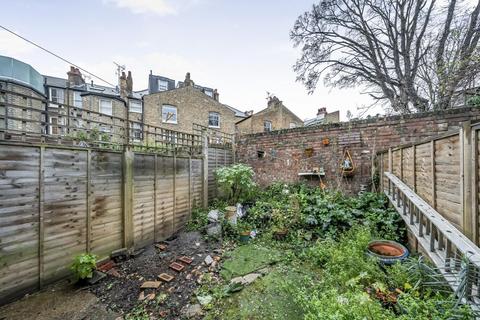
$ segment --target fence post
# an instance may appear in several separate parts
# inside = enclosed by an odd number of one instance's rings
[[[91,158],[92,154],[90,149],[87,150],[86,183],[86,211],[87,215],[86,220],[86,250],[89,254],[91,250],[91,243],[92,241],[91,236],[92,228],[91,205],[91,199],[90,195],[91,191]]]
[[[207,135],[205,130],[203,130],[202,133],[202,138],[203,146],[202,150],[203,154],[203,201],[203,207],[206,208],[208,207],[208,160],[209,162],[208,155],[208,142]]]
[[[393,161],[392,152],[392,148],[389,148],[388,151],[388,172],[391,173],[392,173],[393,167]]]
[[[134,180],[133,170],[134,154],[130,147],[125,147],[123,154],[123,160],[122,164],[123,168],[123,207],[124,247],[129,248],[133,246],[134,241],[133,218],[133,178]]]
[[[473,221],[472,223],[473,227],[472,241],[477,245],[479,244],[478,240],[478,231],[479,227],[478,214],[478,168],[477,164],[478,160],[478,150],[477,127],[473,127],[471,130],[471,142],[472,146],[471,150],[471,160],[472,176],[470,180],[471,186],[471,206]]]
[[[473,173],[472,170],[472,152],[471,129],[471,125],[470,121],[464,122],[460,130],[461,152],[461,169],[462,187],[461,187],[463,214],[463,232],[469,239],[473,240],[474,228],[473,224],[474,220],[472,214],[472,186],[471,181]]]
[[[39,224],[38,253],[38,259],[39,276],[38,281],[39,285],[39,289],[43,289],[44,279],[44,235],[45,231],[44,224],[44,178],[45,174],[44,163],[44,159],[45,147],[41,145],[40,150],[39,161],[39,198],[38,196],[39,204]]]
[[[432,190],[431,188],[432,194],[432,201],[431,203],[433,208],[435,209],[437,208],[436,201],[436,193],[437,195],[436,186],[436,166],[435,155],[436,151],[435,140],[431,140],[430,143],[430,148],[431,168],[431,172]]]

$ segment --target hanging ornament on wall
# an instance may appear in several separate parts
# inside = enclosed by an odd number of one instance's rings
[[[355,171],[355,165],[352,158],[350,152],[349,153],[348,149],[345,149],[342,162],[340,163],[341,171],[342,175],[345,177],[353,176],[353,175]]]

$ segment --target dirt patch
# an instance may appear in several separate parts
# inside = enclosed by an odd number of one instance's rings
[[[179,319],[185,311],[186,306],[196,302],[194,292],[199,286],[198,281],[210,268],[203,263],[207,255],[214,256],[220,255],[220,243],[214,242],[206,242],[198,232],[182,232],[175,238],[165,242],[168,248],[164,251],[159,250],[153,245],[146,247],[143,252],[134,258],[118,264],[115,268],[121,277],[109,276],[94,286],[90,287],[90,291],[98,297],[108,308],[121,314],[127,314],[140,305],[151,316],[166,319]],[[163,281],[158,289],[140,289],[141,284],[146,281],[159,281],[158,276],[163,273],[174,275],[175,279],[167,283]],[[193,260],[191,264],[186,266],[182,272],[177,272],[169,268],[170,264],[183,256],[191,257]],[[156,296],[151,300],[138,301],[142,291],[145,297],[152,293]],[[214,271],[211,266],[209,271]]]
[[[91,319],[104,320],[114,320],[120,315],[115,312],[107,310],[99,301],[96,296],[86,290],[82,290],[77,286],[71,284],[67,281],[62,281],[31,295],[27,295],[23,298],[0,308],[0,319],[11,320],[23,320],[27,319],[46,320],[62,320],[66,319],[75,320]]]

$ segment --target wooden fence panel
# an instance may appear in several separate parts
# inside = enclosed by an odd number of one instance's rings
[[[414,147],[412,146],[404,149],[403,148],[402,155],[402,163],[403,181],[412,189],[414,189],[414,174],[415,166],[413,154],[414,154]]]
[[[155,196],[156,198],[157,206],[155,234],[155,239],[158,241],[166,239],[173,234],[174,197],[173,199],[174,189],[173,182],[174,176],[173,171],[174,169],[172,157],[157,157],[157,188]]]
[[[191,159],[191,170],[192,168],[191,177],[191,192],[192,208],[198,207],[202,207],[203,186],[202,177],[202,171],[203,161],[200,159]]]
[[[0,296],[8,296],[27,291],[38,286],[39,274],[39,180],[40,148],[0,145]]]
[[[74,256],[86,251],[87,201],[86,195],[87,191],[87,151],[50,148],[46,148],[44,156],[44,214],[43,277],[50,280],[54,280],[64,276],[68,273],[68,267],[71,263]]]
[[[122,199],[122,154],[109,152],[93,151],[91,155],[90,183],[91,187],[89,196],[91,208],[90,210],[92,227],[90,239],[91,243],[91,251],[95,254],[102,257],[108,255],[111,251],[121,248],[123,244]]]
[[[175,231],[179,230],[184,226],[188,219],[190,206],[189,203],[190,199],[190,195],[189,191],[190,189],[189,176],[189,158],[176,158],[176,164],[175,187],[175,216],[174,221]]]
[[[155,237],[157,241],[163,240],[169,237],[173,234],[174,201],[174,165],[172,157],[159,157],[157,159],[157,164],[156,203],[157,210],[156,215],[156,220]]]
[[[401,175],[401,167],[402,163],[401,150],[394,150],[392,153],[393,162],[392,173],[398,177],[402,176]]]
[[[427,202],[432,203],[432,187],[433,181],[432,177],[431,154],[431,150],[430,143],[424,143],[416,146],[416,160],[415,164],[416,186],[417,194]]]
[[[462,179],[460,169],[460,161],[461,153],[460,140],[458,135],[446,138],[435,141],[435,196],[436,210],[457,228],[462,231],[462,221],[461,189]]]
[[[133,173],[134,177],[133,206],[134,243],[136,248],[144,246],[154,241],[154,188],[155,166],[155,159],[154,155],[136,154],[134,156]]]

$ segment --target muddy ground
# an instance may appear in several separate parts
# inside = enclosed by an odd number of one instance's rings
[[[186,319],[186,310],[191,306],[198,303],[194,292],[200,285],[200,280],[206,273],[217,274],[218,266],[216,260],[213,265],[208,266],[203,262],[208,254],[213,258],[221,256],[221,242],[206,242],[198,232],[181,232],[176,236],[162,243],[167,244],[167,249],[162,251],[153,245],[146,246],[143,251],[133,258],[116,264],[114,268],[119,274],[109,275],[92,286],[82,288],[65,281],[23,298],[6,306],[0,307],[0,320],[33,319],[67,319],[71,320],[96,319],[122,319],[128,314],[140,308],[152,319]],[[162,273],[167,273],[176,277],[169,283],[162,282],[158,289],[144,289],[144,297],[152,293],[156,296],[151,300],[138,301],[142,291],[140,287],[144,281],[159,281],[158,276]],[[192,257],[193,262],[181,272],[177,272],[169,268],[170,263],[182,256]],[[195,318],[201,318],[199,314]]]

